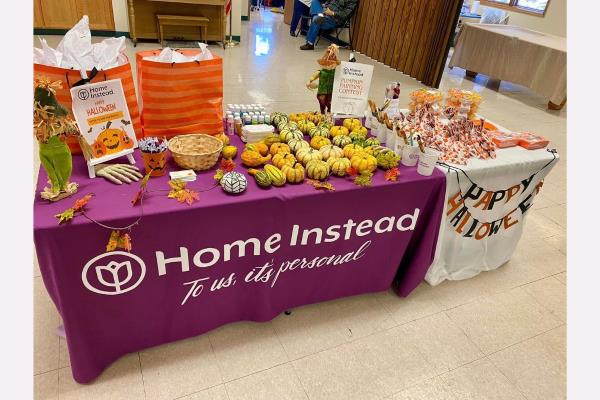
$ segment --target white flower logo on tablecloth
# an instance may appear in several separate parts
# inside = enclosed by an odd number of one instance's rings
[[[116,295],[128,292],[136,288],[142,281],[146,272],[146,268],[142,259],[133,254],[121,251],[114,251],[99,255],[87,262],[82,272],[82,281],[85,287],[89,290],[96,293],[106,295]]]

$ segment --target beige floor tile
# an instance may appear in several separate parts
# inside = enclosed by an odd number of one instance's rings
[[[484,356],[483,354],[469,338],[448,317],[444,312],[442,312],[431,316],[423,318],[405,325],[406,330],[422,355],[435,369],[435,373],[439,374],[447,372],[460,366],[471,362]]]
[[[538,212],[547,217],[562,227],[566,229],[567,227],[567,214],[566,205],[562,204],[564,205],[559,205],[545,208],[538,211]]]
[[[543,185],[541,193],[543,193],[545,197],[560,205],[566,204],[567,198],[567,193],[565,183],[554,183],[549,179],[549,181]]]
[[[562,326],[489,356],[490,360],[518,387],[528,400],[557,400],[566,398],[566,327]]]
[[[289,400],[309,400],[291,364],[284,364],[231,382],[226,383],[227,392],[230,400],[259,400],[266,399]]]
[[[68,367],[70,367],[70,359],[66,339],[59,337],[59,368]]]
[[[207,388],[223,383],[217,362],[211,347],[208,334],[148,349],[140,352],[140,358],[147,400],[163,400],[172,399],[200,391]]]
[[[408,297],[404,298],[400,297],[391,289],[385,292],[375,294],[374,296],[392,317],[395,323],[399,325],[440,312],[442,309],[441,305],[436,302],[432,295],[432,291],[436,289],[423,281]]]
[[[60,400],[79,400],[84,399],[105,400],[144,400],[144,387],[137,353],[133,353],[121,358],[108,367],[100,376],[90,383],[83,385],[78,383],[73,380],[70,368],[63,368],[59,370],[59,396]]]
[[[48,372],[33,376],[33,382],[34,386],[33,390],[34,398],[36,400],[58,400],[58,370],[55,370]]]
[[[449,316],[485,354],[489,354],[546,331],[560,325],[561,321],[543,307],[521,287],[502,292],[450,310],[446,311]]]
[[[278,336],[289,358],[296,359],[353,340],[396,325],[390,316],[380,305],[375,296],[369,294],[346,298],[318,304],[311,305],[293,309],[291,315],[281,315],[272,321]]]
[[[448,386],[440,377],[436,377],[411,387],[393,396],[391,400],[456,400]]]
[[[35,250],[35,246],[33,249],[33,278],[41,276],[41,273],[39,268],[39,264]]]
[[[562,253],[566,255],[567,253],[567,241],[566,230],[564,234],[561,234],[563,233],[547,238],[543,239],[544,241],[557,249]]]
[[[566,285],[567,281],[567,271],[560,273],[554,276],[559,280],[559,281]]]
[[[559,205],[553,201],[546,196],[544,196],[541,192],[540,194],[536,196],[532,206],[530,210],[537,210],[549,207]]]
[[[408,387],[434,376],[434,367],[421,355],[408,330],[403,325],[304,358],[294,361],[293,364],[303,386],[311,400],[328,399],[379,399],[386,396],[390,396]]]
[[[455,400],[526,400],[519,391],[491,362],[486,359],[482,359],[440,376],[454,396]]]
[[[540,304],[551,312],[555,316],[562,321],[566,322],[567,315],[566,302],[566,286],[554,277],[549,277],[523,286],[526,292],[530,295]]]
[[[542,272],[542,277],[553,275],[566,270],[566,255],[560,251],[553,245],[543,240],[523,237],[524,240],[520,242],[512,256],[510,262],[525,266],[525,267],[537,270]]]
[[[539,212],[543,210],[531,210],[527,213],[527,217],[525,221],[525,226],[523,230],[523,239],[534,239],[551,237],[564,232],[565,228],[561,226],[549,218]]]
[[[225,390],[225,385],[220,385],[186,396],[178,398],[177,400],[229,400],[226,389]]]
[[[59,365],[59,339],[55,332],[60,322],[59,315],[46,290],[41,277],[38,277],[33,279],[34,295],[34,374],[38,374],[44,372],[57,369]]]
[[[209,334],[214,353],[224,381],[227,382],[287,362],[288,360],[284,350],[280,343],[270,322],[264,323],[241,322],[219,328]]]

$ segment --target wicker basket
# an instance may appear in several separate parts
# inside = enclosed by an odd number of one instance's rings
[[[177,165],[185,169],[202,170],[206,170],[211,168],[216,164],[223,147],[223,143],[216,137],[204,134],[189,134],[176,136],[169,140],[168,147]]]

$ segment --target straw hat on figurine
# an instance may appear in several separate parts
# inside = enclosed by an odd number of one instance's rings
[[[340,63],[338,58],[339,52],[339,47],[335,44],[331,44],[325,51],[324,56],[317,60],[319,64],[322,68],[327,69],[335,69]]]

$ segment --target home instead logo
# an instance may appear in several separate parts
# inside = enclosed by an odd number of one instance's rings
[[[364,75],[363,71],[362,70],[349,67],[344,67],[343,70],[344,75],[349,75],[359,77],[363,77]]]
[[[85,287],[89,290],[96,293],[106,295],[116,295],[128,292],[136,288],[142,281],[146,273],[146,268],[145,264],[141,258],[133,254],[121,251],[114,251],[99,255],[90,260],[84,267],[82,273],[82,281]]]

